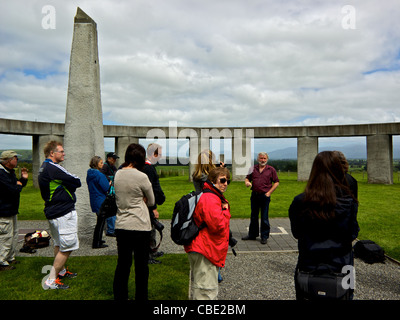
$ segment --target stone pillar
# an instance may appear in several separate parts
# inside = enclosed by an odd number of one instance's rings
[[[32,138],[32,176],[33,186],[37,188],[39,188],[38,181],[38,176],[39,170],[42,164],[45,159],[44,150],[46,143],[52,140],[61,141],[59,142],[63,143],[63,137],[61,136],[49,135],[34,135]]]
[[[139,142],[139,138],[135,137],[117,137],[115,141],[115,153],[121,158],[117,159],[115,166],[117,167],[117,168],[124,163],[125,160],[124,160],[127,147],[131,144],[134,143],[138,144]]]
[[[318,153],[318,137],[299,137],[297,140],[297,154],[298,170],[297,168],[298,174],[298,181],[307,181],[309,177],[314,159]]]
[[[393,150],[392,135],[381,135],[377,134],[379,135],[367,136],[367,163],[368,183],[383,184],[393,184]]]
[[[69,78],[65,124],[64,147],[66,153],[64,166],[67,170],[81,179],[82,185],[76,192],[77,199],[76,208],[78,215],[78,234],[81,239],[91,239],[97,218],[91,209],[88,188],[86,182],[86,176],[91,158],[96,155],[104,157],[104,140],[100,84],[100,77],[97,36],[97,24],[78,7],[75,19],[70,61]]]
[[[193,181],[192,175],[195,169],[198,160],[198,156],[201,151],[201,139],[200,139],[197,131],[193,129],[186,128],[181,130],[180,130],[178,134],[178,139],[189,139],[189,181]]]
[[[231,180],[236,181],[243,181],[254,163],[253,149],[254,150],[253,146],[254,130],[252,129],[246,129],[245,135],[243,135],[243,129],[234,129],[234,133],[232,141],[232,176]]]

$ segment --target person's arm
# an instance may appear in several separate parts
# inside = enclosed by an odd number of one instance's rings
[[[147,200],[146,205],[149,207],[151,207],[155,205],[155,199],[153,191],[152,186],[147,176],[146,174],[145,179],[143,179],[142,190],[144,194],[144,196]]]
[[[252,184],[248,178],[245,178],[245,186],[247,187],[251,187],[252,185]]]
[[[70,173],[60,165],[56,164],[49,163],[50,167],[49,168],[49,173],[51,180],[56,180],[60,181],[62,185],[68,189],[70,191],[74,192],[77,188],[81,187],[81,182],[79,178],[79,177]]]
[[[279,185],[279,182],[275,182],[275,184],[274,182],[271,188],[266,194],[267,197],[270,197],[271,195],[276,189]]]
[[[254,166],[252,166],[249,170],[249,171],[245,179],[245,183],[246,187],[251,187],[252,185],[251,180],[252,182],[252,175],[254,168]]]
[[[206,223],[207,227],[210,234],[217,234],[223,232],[228,227],[229,229],[229,217],[230,217],[228,204],[222,204],[220,198],[214,195],[208,194],[203,194],[198,204],[201,221],[197,221],[195,223],[202,222],[199,224]],[[197,206],[196,209],[197,212]]]
[[[10,179],[5,172],[3,175],[1,172],[0,177],[0,189],[3,194],[1,195],[6,197],[10,196],[14,197],[13,196],[21,192],[22,188],[22,183],[19,184],[17,180],[16,184],[14,179],[14,184],[12,183],[10,183]]]

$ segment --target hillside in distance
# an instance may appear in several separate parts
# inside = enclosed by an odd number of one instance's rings
[[[343,152],[346,158],[351,159],[367,159],[367,151],[365,146],[355,144],[353,145],[348,145],[332,147],[320,147],[318,152],[325,151],[330,151],[337,150]],[[274,150],[268,153],[270,159],[297,159],[297,147],[290,147],[281,149]]]

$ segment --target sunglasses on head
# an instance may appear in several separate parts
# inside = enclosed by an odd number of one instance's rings
[[[221,182],[219,183],[223,183],[222,184],[227,182],[228,186],[230,184],[230,180],[225,178],[221,178],[219,181]]]

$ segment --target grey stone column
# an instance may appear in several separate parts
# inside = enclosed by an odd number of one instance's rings
[[[198,130],[186,128],[181,130],[180,130],[178,134],[178,139],[184,139],[188,138],[189,140],[189,178],[188,176],[189,181],[193,181],[192,175],[195,169],[196,165],[198,161],[198,156],[201,151],[201,140],[199,136]]]
[[[127,147],[131,144],[134,143],[138,144],[139,142],[139,138],[135,137],[117,137],[115,140],[115,152],[120,158],[116,160],[116,165],[117,169],[121,164],[123,164],[125,160],[124,160]]]
[[[311,171],[312,165],[316,155],[318,154],[318,137],[309,137],[299,137],[297,140],[297,147],[298,177],[298,181],[307,181],[309,177]]]
[[[251,167],[254,163],[254,157],[252,153],[253,147],[254,129],[245,129],[245,136],[243,133],[243,129],[234,129],[234,134],[232,140],[232,181],[244,181],[247,174],[248,174]]]
[[[32,176],[33,186],[37,188],[39,187],[38,182],[38,176],[39,170],[45,158],[44,152],[44,148],[47,143],[52,140],[59,141],[63,144],[63,137],[54,135],[33,135],[32,138]]]
[[[75,19],[70,61],[69,79],[66,112],[64,141],[65,159],[63,166],[70,172],[76,175],[81,179],[82,185],[76,192],[77,199],[76,208],[78,215],[78,233],[81,240],[92,239],[93,232],[97,217],[91,210],[88,188],[86,182],[86,176],[91,158],[96,155],[104,157],[104,140],[100,84],[100,77],[97,36],[97,27],[95,22],[78,7]]]
[[[367,136],[367,163],[368,183],[383,184],[393,184],[393,145],[392,140],[393,140],[391,135],[375,135],[371,136]]]

